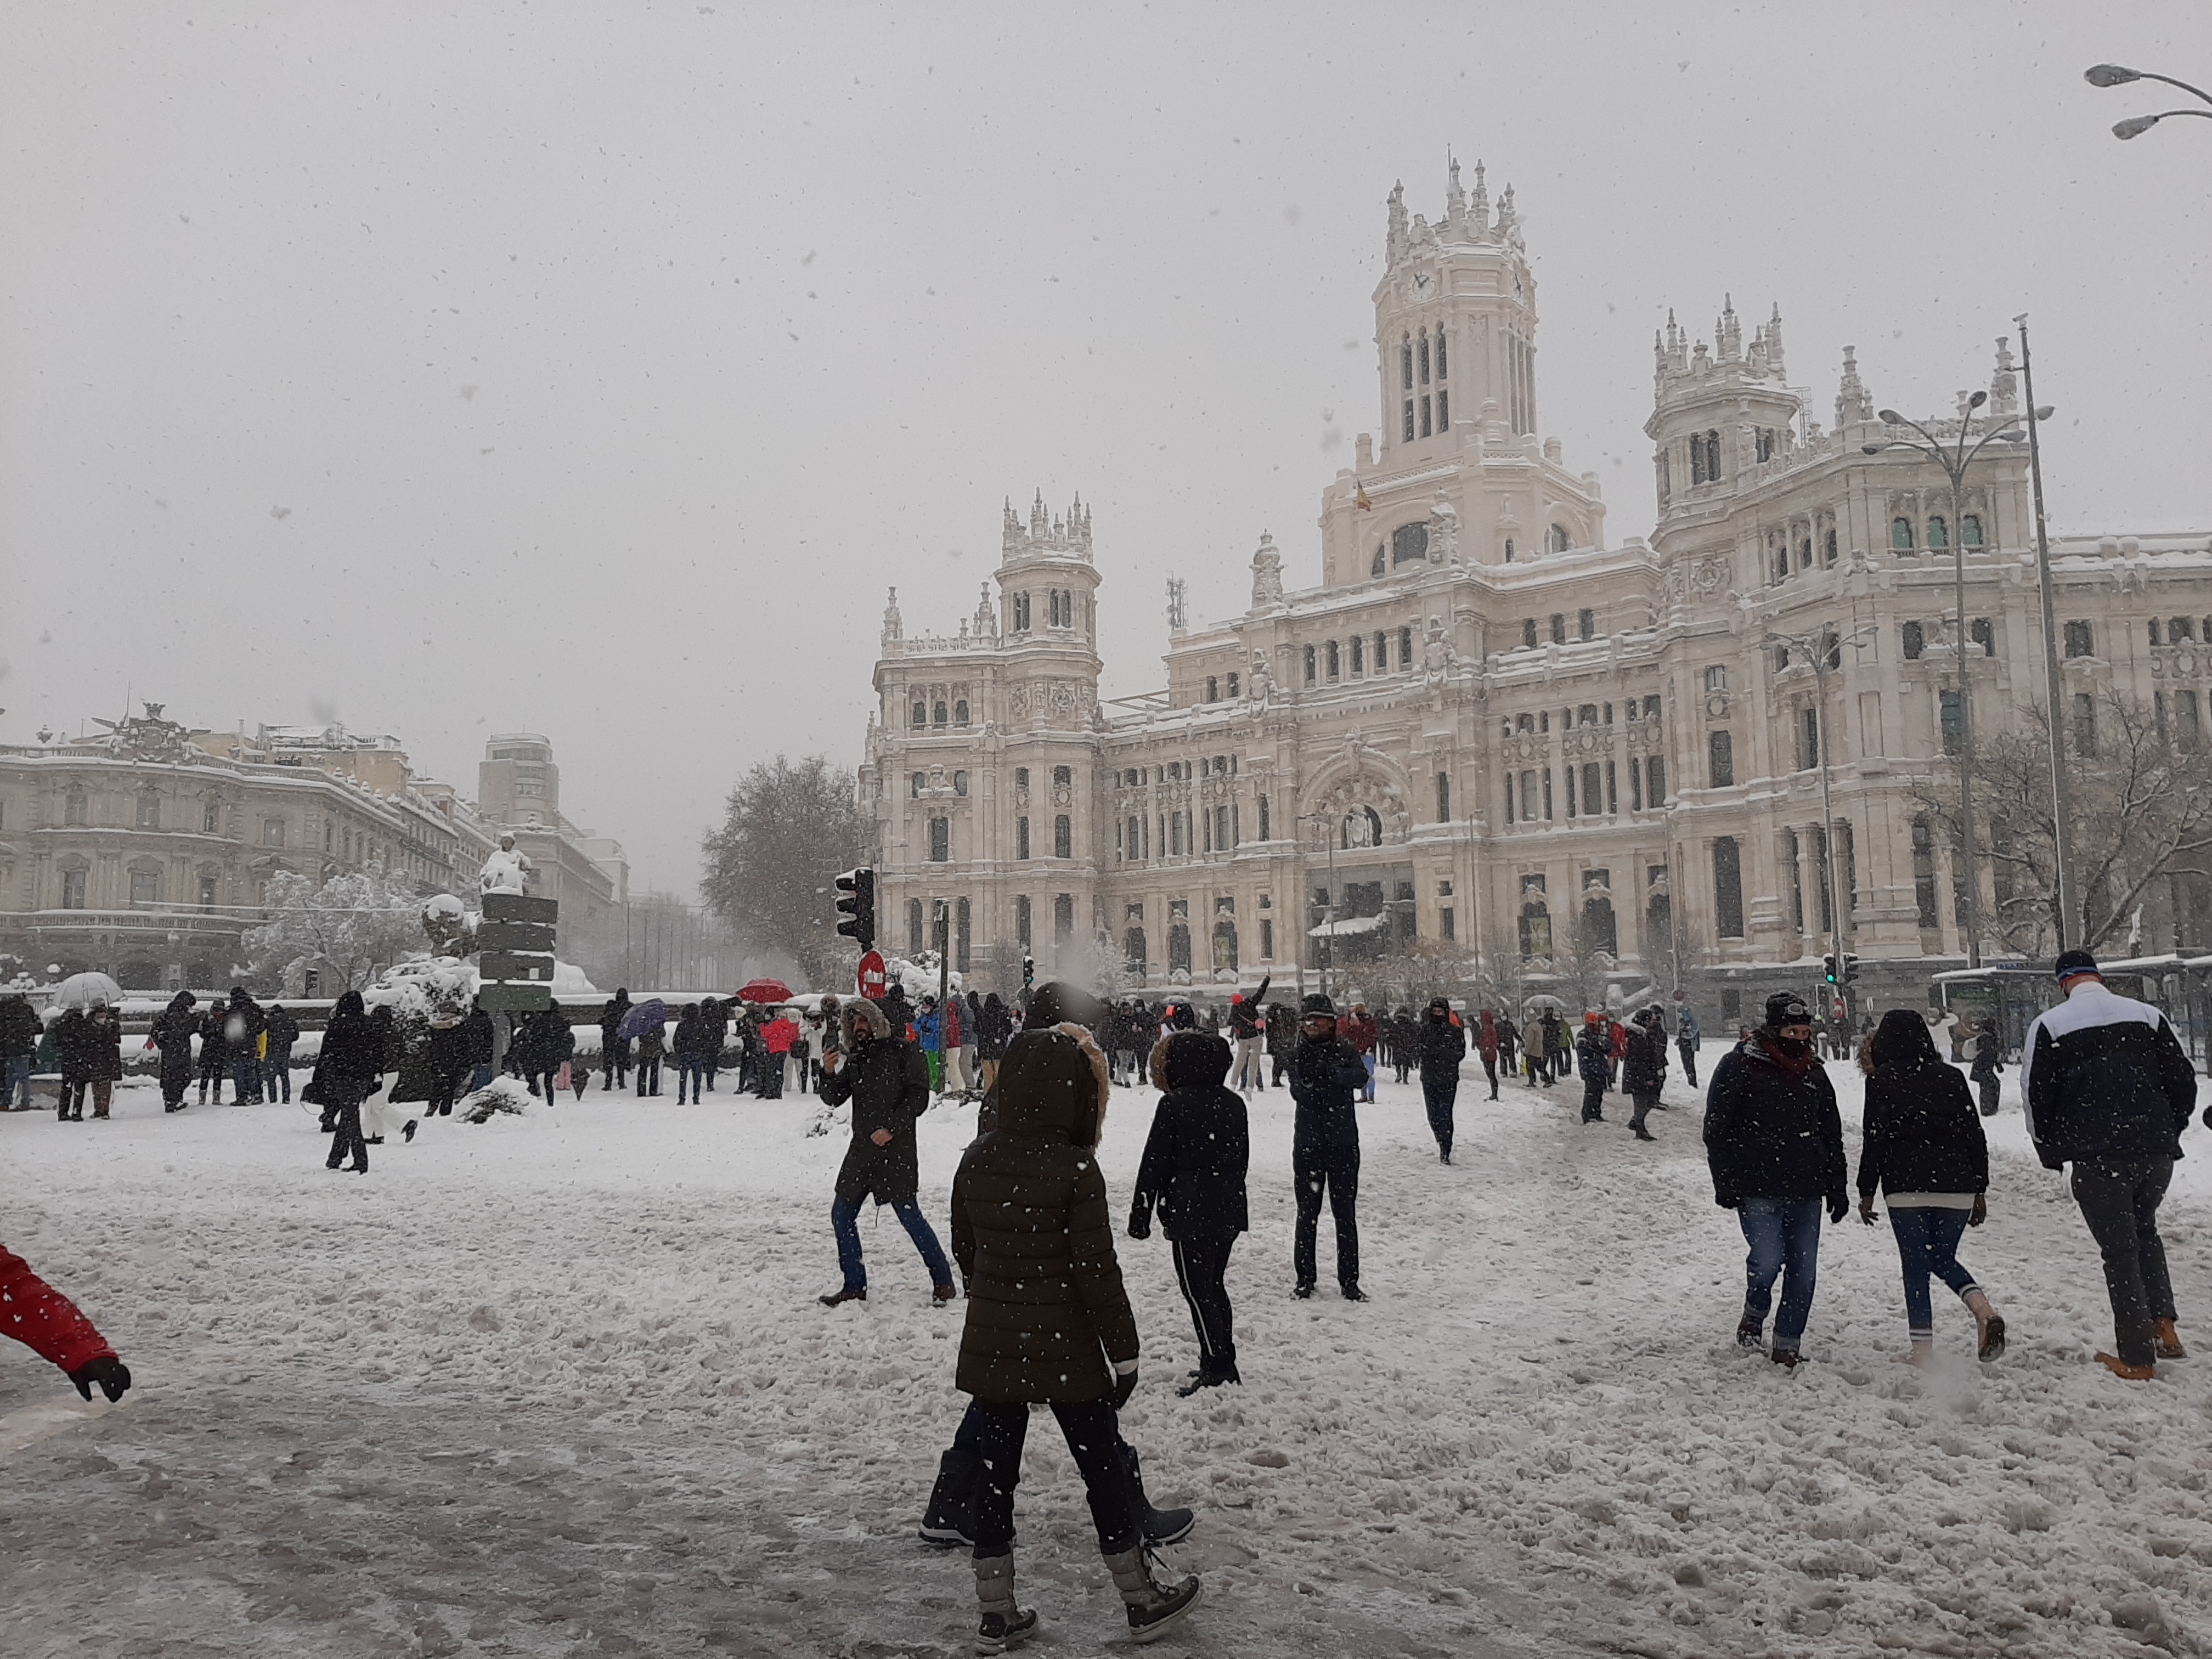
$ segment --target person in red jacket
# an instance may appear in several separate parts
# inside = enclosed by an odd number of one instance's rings
[[[781,1098],[790,1052],[799,1031],[786,1010],[778,1009],[775,1018],[761,1027],[761,1037],[768,1054],[763,1068],[762,1098]]]
[[[1480,1011],[1476,1044],[1492,1091],[1489,1098],[1493,1101],[1498,1099],[1498,1064],[1500,1043],[1495,1012],[1492,1009],[1486,1008]]]
[[[87,1401],[96,1383],[112,1403],[118,1399],[131,1384],[131,1372],[86,1316],[69,1300],[37,1277],[24,1261],[0,1245],[0,1331],[21,1341],[64,1371]]]
[[[1617,1018],[1608,1018],[1609,1067],[1608,1072],[1608,1089],[1618,1090],[1620,1083],[1620,1069],[1627,1052],[1628,1033],[1626,1027]]]
[[[1349,1018],[1342,1023],[1341,1034],[1358,1054],[1365,1071],[1365,1082],[1360,1091],[1360,1100],[1370,1103],[1374,1102],[1376,1065],[1377,1023],[1361,1003],[1355,1003]]]

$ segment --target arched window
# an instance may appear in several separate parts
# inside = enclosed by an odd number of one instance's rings
[[[1964,547],[1979,547],[1984,544],[1982,520],[1978,514],[1963,514],[1960,522],[1960,541]]]
[[[970,714],[969,702],[965,699],[956,701],[953,714],[953,720],[956,726],[965,727],[970,724]]]
[[[910,721],[911,726],[917,728],[926,726],[927,720],[927,709],[926,702],[922,701],[916,701],[911,705]]]
[[[1364,667],[1364,636],[1355,634],[1350,639],[1349,660],[1350,672],[1354,675],[1363,674]]]
[[[1584,898],[1582,908],[1581,926],[1582,933],[1581,945],[1584,951],[1601,951],[1611,956],[1618,953],[1617,922],[1611,899],[1601,895]]]
[[[1270,818],[1270,798],[1262,793],[1258,798],[1258,838],[1263,842],[1272,840]]]
[[[1837,562],[1838,555],[1838,533],[1832,527],[1826,532],[1823,544],[1823,561],[1826,565],[1832,566]]]
[[[1188,925],[1179,921],[1170,925],[1168,939],[1168,966],[1170,972],[1181,971],[1188,974],[1192,955]]]
[[[1219,701],[1218,680],[1217,676],[1207,676],[1206,681],[1206,691],[1205,701],[1209,703]]]
[[[1441,326],[1435,336],[1434,343],[1436,377],[1439,380],[1448,380],[1448,335]]]
[[[1562,525],[1554,522],[1550,528],[1551,548],[1553,552],[1565,552],[1571,546],[1571,539],[1569,531]]]
[[[1426,560],[1429,553],[1429,538],[1426,522],[1416,521],[1398,526],[1393,532],[1391,539],[1391,554],[1393,565]]]
[[[1577,726],[1594,726],[1598,724],[1598,710],[1596,703],[1585,703],[1578,707],[1577,716]]]
[[[1340,846],[1344,849],[1381,847],[1383,843],[1382,824],[1378,813],[1370,806],[1361,805],[1350,810],[1340,825]]]
[[[1595,638],[1595,617],[1594,609],[1583,608],[1577,612],[1578,639],[1587,641]]]
[[[1947,548],[1949,544],[1948,528],[1946,520],[1941,515],[1932,515],[1928,521],[1927,544],[1929,549]]]
[[[964,770],[956,770],[953,775],[953,787],[956,797],[965,798],[969,793],[969,774]]]
[[[942,700],[938,700],[933,705],[933,714],[934,726],[942,727],[948,724],[948,710],[946,703]]]
[[[910,775],[910,799],[921,799],[925,784],[925,773],[917,771]],[[348,856],[350,857],[350,836],[349,835],[349,850]]]
[[[1327,678],[1334,680],[1340,677],[1341,665],[1340,645],[1338,641],[1333,640],[1326,643],[1326,667]]]
[[[1534,649],[1539,645],[1538,625],[1534,618],[1524,619],[1522,626],[1522,648]]]
[[[1540,957],[1548,957],[1552,952],[1551,921],[1547,905],[1540,900],[1531,900],[1522,905],[1518,922],[1520,953],[1524,960]]]
[[[1907,517],[1900,516],[1893,519],[1891,528],[1891,544],[1893,550],[1911,550],[1915,545],[1911,522]]]
[[[1419,335],[1418,344],[1418,357],[1420,383],[1425,386],[1431,384],[1431,349],[1428,331],[1424,327]]]
[[[1140,927],[1130,927],[1125,932],[1123,945],[1125,963],[1129,971],[1141,977],[1145,974],[1147,964],[1146,931]]]
[[[221,824],[221,802],[219,798],[210,795],[204,801],[203,817],[203,833],[211,835],[219,834]]]
[[[1803,569],[1810,568],[1813,562],[1813,544],[1810,537],[1801,539],[1799,550],[1799,568]]]
[[[1401,389],[1410,391],[1413,385],[1413,355],[1410,337],[1401,336]]]

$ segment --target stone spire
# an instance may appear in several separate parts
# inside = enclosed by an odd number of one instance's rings
[[[896,591],[894,586],[890,589],[888,601],[884,613],[881,636],[883,643],[888,646],[902,639],[902,619],[896,599]]]
[[[2020,415],[2018,388],[2009,337],[1998,337],[1996,343],[1996,365],[1990,389],[1989,413],[1994,418],[2009,418]]]
[[[1784,364],[1782,321],[1778,303],[1772,305],[1770,319],[1764,330],[1766,364],[1776,378],[1784,378]]]
[[[1448,155],[1447,223],[1456,232],[1461,228],[1466,214],[1466,196],[1462,185],[1458,161]]]
[[[1395,265],[1405,252],[1408,231],[1402,180],[1395,184],[1388,199],[1388,228],[1386,239],[1386,259],[1388,264]]]
[[[1855,346],[1846,345],[1844,349],[1840,386],[1835,405],[1837,427],[1839,430],[1851,422],[1871,421],[1874,417],[1873,400],[1862,381],[1855,358]]]
[[[1486,167],[1479,158],[1475,167],[1476,181],[1471,205],[1471,216],[1474,230],[1478,237],[1487,234],[1490,221],[1490,200],[1486,180]]]
[[[991,596],[991,584],[987,580],[981,584],[981,596],[973,620],[973,632],[979,640],[987,640],[996,636],[999,631],[996,616]]]
[[[1715,353],[1720,362],[1739,361],[1742,356],[1742,343],[1740,321],[1733,309],[1732,296],[1725,295],[1723,311],[1716,321]]]

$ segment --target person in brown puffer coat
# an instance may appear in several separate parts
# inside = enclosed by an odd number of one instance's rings
[[[1149,1640],[1188,1611],[1200,1592],[1194,1576],[1165,1587],[1154,1580],[1116,1448],[1118,1409],[1136,1386],[1139,1341],[1116,1259],[1103,1176],[1096,1156],[1108,1087],[1103,1054],[1067,1030],[1025,1030],[1012,1038],[998,1078],[996,1125],[963,1155],[952,1188],[953,1250],[969,1291],[956,1385],[975,1399],[982,1474],[974,1508],[975,1570],[981,1613],[977,1650],[993,1653],[1033,1633],[1037,1614],[1016,1605],[1012,1559],[1013,1501],[1031,1402],[1049,1404],[1084,1478],[1099,1543],[1138,1639]]]

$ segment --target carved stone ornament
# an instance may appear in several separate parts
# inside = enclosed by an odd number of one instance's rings
[[[1030,712],[1031,702],[1031,689],[1027,684],[1017,683],[1010,690],[1010,711],[1015,716],[1024,716]]]
[[[1708,555],[1697,560],[1692,568],[1689,581],[1691,592],[1698,598],[1709,597],[1725,592],[1729,580],[1730,562],[1727,555]]]
[[[1722,719],[1728,715],[1730,707],[1730,694],[1725,690],[1714,690],[1706,695],[1705,705],[1709,718]]]
[[[1057,679],[1050,684],[1048,695],[1050,711],[1056,715],[1073,715],[1081,705],[1079,689],[1076,682]]]

